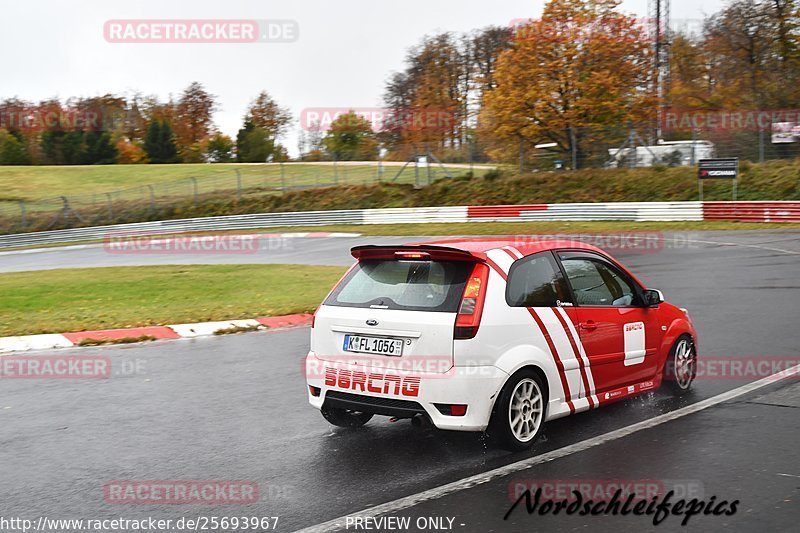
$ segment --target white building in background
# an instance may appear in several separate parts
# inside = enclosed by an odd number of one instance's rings
[[[657,145],[632,147],[628,148],[614,148],[608,150],[610,159],[606,166],[611,168],[636,166],[637,167],[650,167],[656,164],[675,166],[688,166],[696,164],[699,159],[713,158],[715,154],[715,147],[712,142],[701,140],[687,140],[685,141],[659,141]],[[635,164],[630,161],[635,157]]]

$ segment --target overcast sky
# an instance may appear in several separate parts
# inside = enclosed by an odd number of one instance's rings
[[[247,104],[260,90],[266,90],[282,105],[288,107],[297,119],[304,108],[337,107],[361,108],[380,105],[384,83],[391,72],[402,68],[406,48],[417,43],[423,35],[441,31],[466,31],[492,24],[505,25],[514,19],[539,16],[545,2],[526,0],[222,0],[90,0],[82,1],[2,0],[0,98],[15,96],[34,101],[50,97],[95,96],[107,93],[130,94],[135,90],[167,99],[170,94],[176,95],[192,81],[199,81],[218,98],[220,106],[214,121],[224,133],[235,135]],[[204,44],[123,44],[107,42],[103,35],[104,22],[114,19],[288,19],[298,22],[300,38],[292,43]],[[701,18],[718,10],[725,0],[672,0],[673,19]],[[622,9],[643,16],[647,15],[647,0],[626,0]],[[292,154],[296,153],[296,130],[284,141]]]

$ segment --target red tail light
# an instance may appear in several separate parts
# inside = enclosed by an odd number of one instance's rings
[[[469,339],[474,338],[477,333],[479,327],[484,304],[489,273],[489,269],[487,265],[478,262],[474,267],[467,281],[461,300],[455,325],[454,336],[455,339]]]

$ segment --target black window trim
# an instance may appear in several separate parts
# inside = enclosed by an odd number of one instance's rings
[[[570,307],[575,306],[575,297],[571,285],[566,277],[565,272],[557,257],[552,250],[546,250],[526,255],[515,260],[509,268],[507,278],[504,294],[504,299],[508,307],[515,308],[537,308]],[[571,301],[569,302],[563,302],[557,299],[556,302],[559,302],[563,305],[549,306],[533,306],[535,307],[512,305],[509,303],[508,292],[510,288],[510,279],[516,267],[526,261],[532,258],[541,255],[549,255],[554,262],[556,269],[560,273]]]
[[[619,309],[630,308],[634,308],[639,309],[649,307],[644,302],[644,288],[632,278],[611,259],[603,254],[598,252],[580,249],[566,248],[551,250],[559,266],[566,282],[575,307],[596,308],[615,308]],[[587,260],[599,262],[604,264],[611,269],[622,279],[631,285],[634,289],[636,300],[633,304],[624,306],[604,305],[579,304],[576,297],[570,280],[559,256],[563,252],[578,254],[576,259],[580,259],[580,255],[585,255]]]

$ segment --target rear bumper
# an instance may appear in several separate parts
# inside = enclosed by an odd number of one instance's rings
[[[342,363],[323,361],[310,351],[306,360],[306,380],[308,385],[320,389],[319,396],[315,396],[307,389],[309,403],[320,410],[325,405],[388,416],[409,417],[419,414],[427,415],[435,426],[440,429],[464,431],[482,431],[487,427],[496,396],[508,377],[506,373],[494,366],[455,367],[445,374],[408,373],[392,370],[390,375],[381,373],[380,369]],[[450,405],[454,404],[467,405],[466,415],[461,416],[443,415],[434,404]],[[342,375],[350,376],[354,372],[367,373],[369,387],[353,383],[347,379],[335,379]],[[394,388],[395,379],[408,381],[416,386]]]

